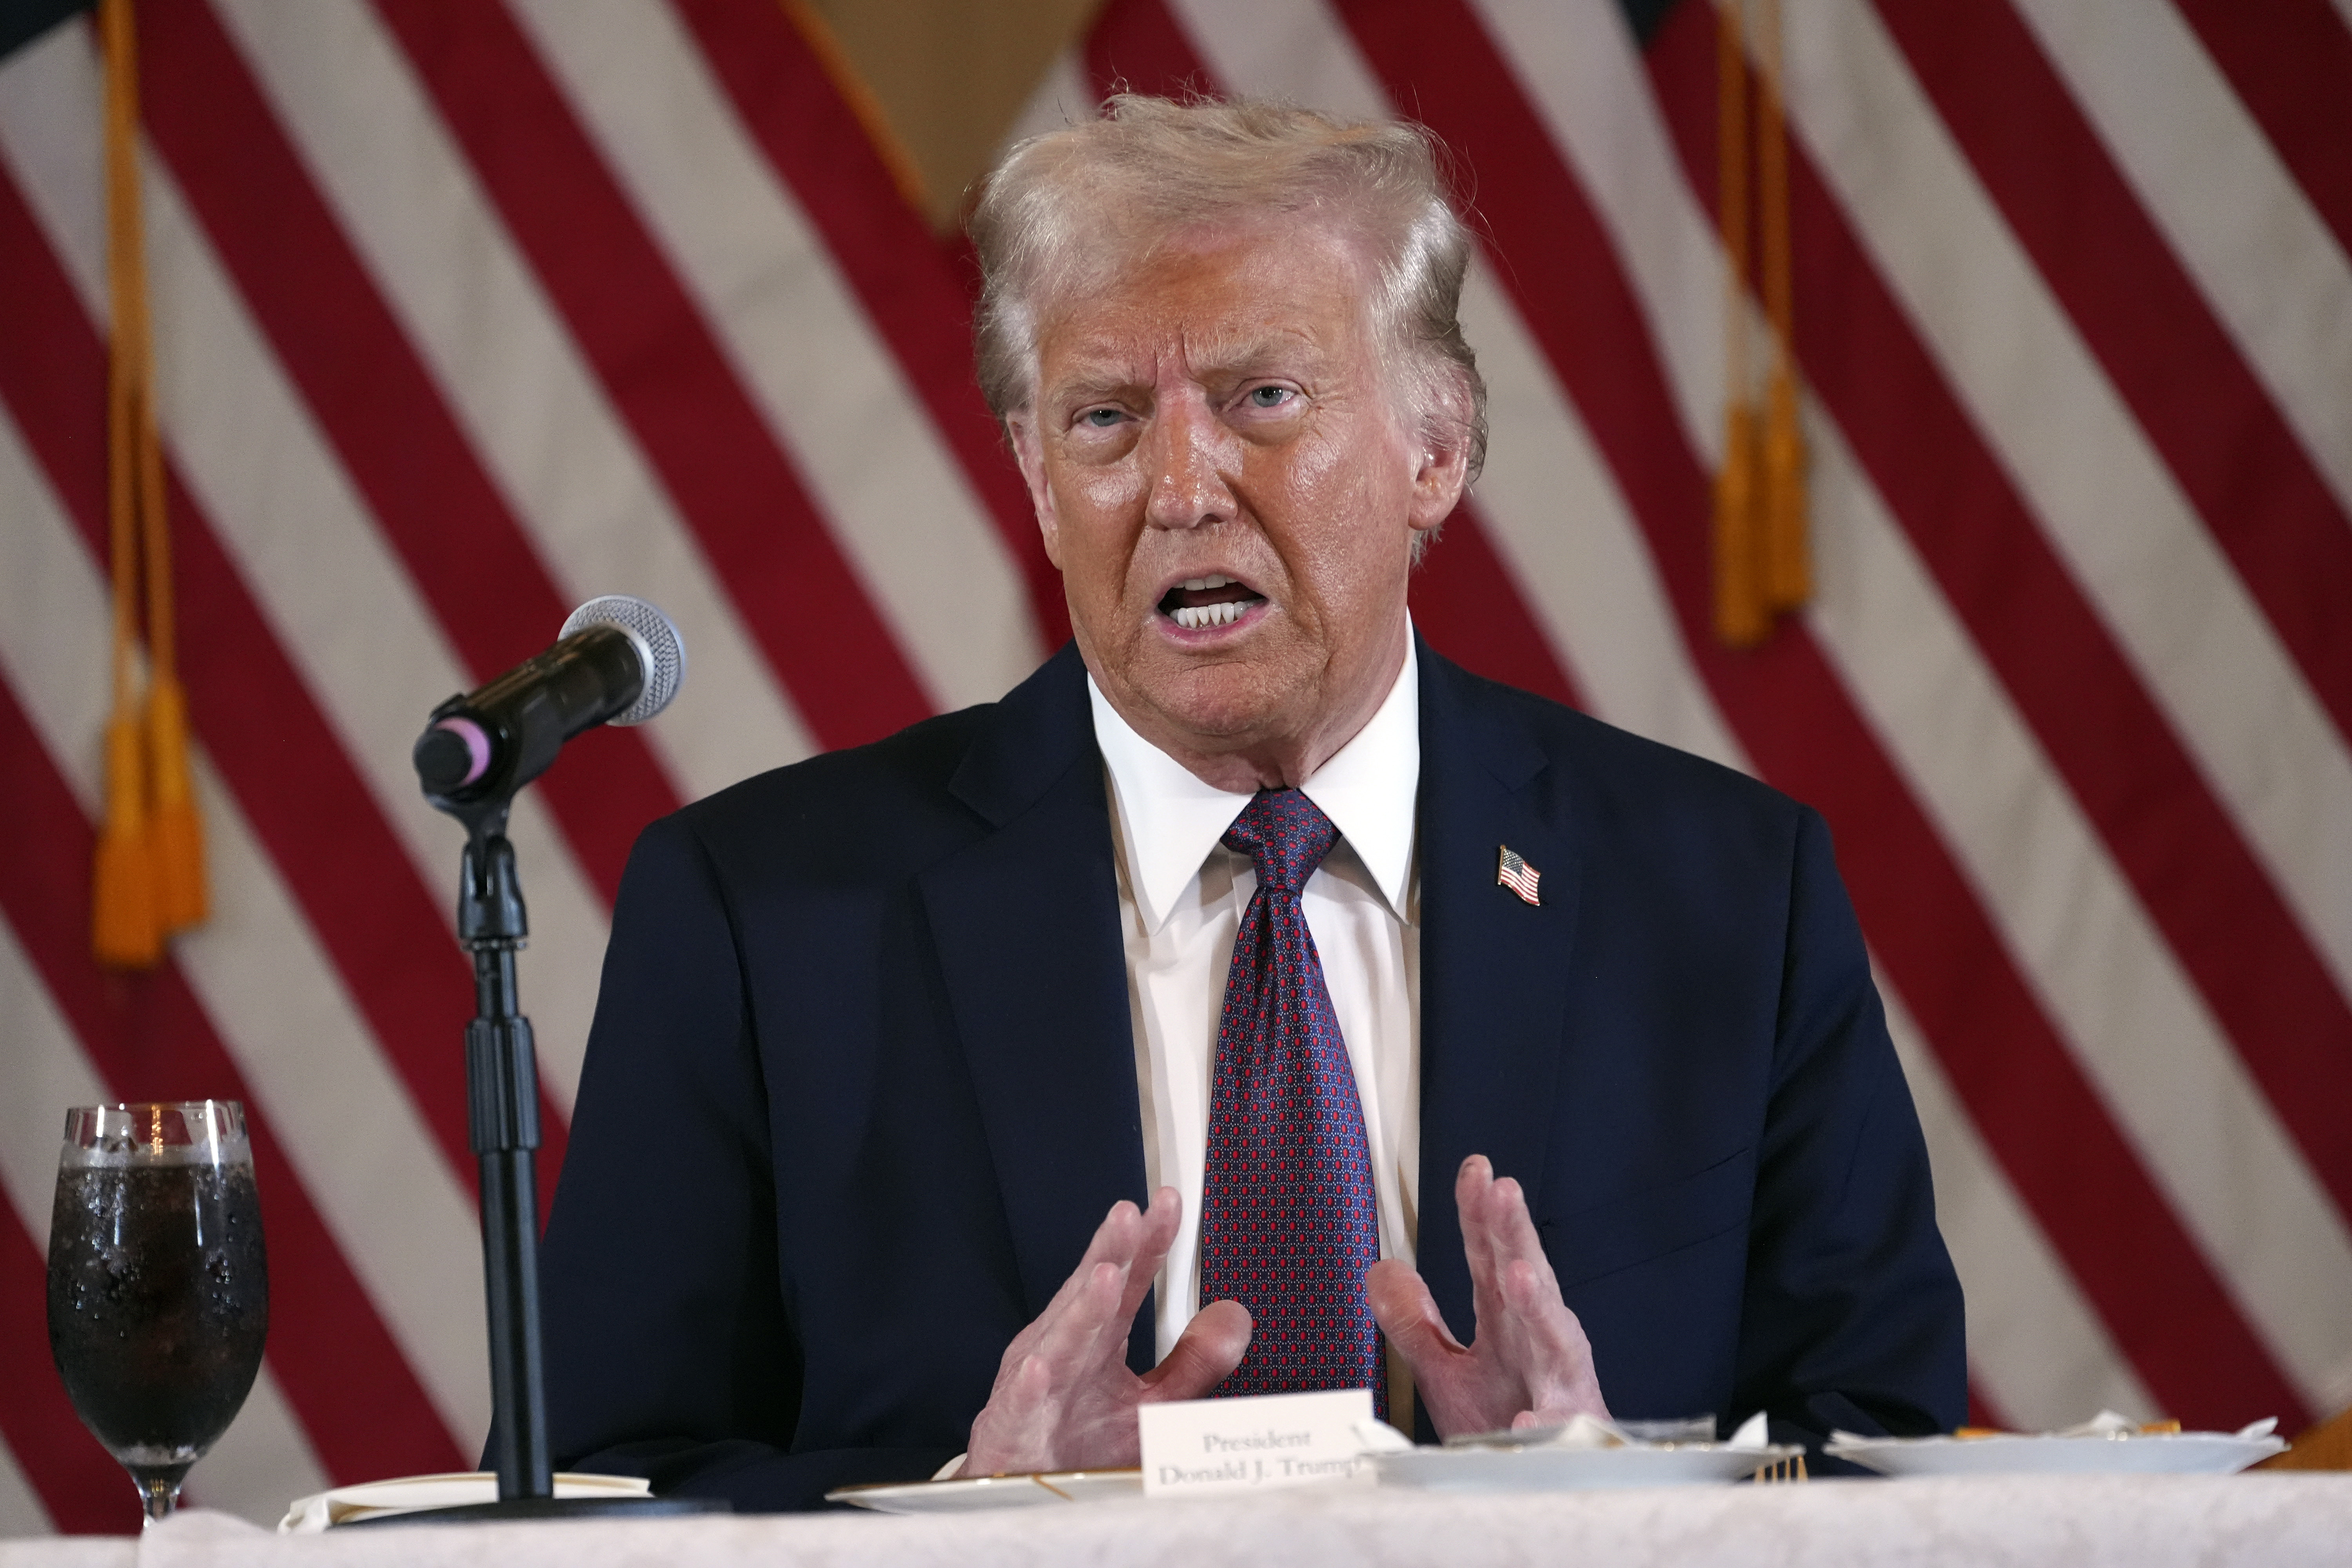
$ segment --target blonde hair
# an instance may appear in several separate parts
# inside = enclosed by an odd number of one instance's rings
[[[987,177],[968,225],[984,279],[975,326],[977,373],[986,401],[1001,421],[1027,408],[1035,395],[1038,303],[1049,292],[1097,286],[1114,267],[1186,230],[1294,213],[1334,223],[1355,237],[1374,268],[1373,326],[1399,389],[1427,437],[1466,453],[1472,479],[1484,463],[1485,387],[1457,318],[1460,294],[1474,240],[1449,198],[1441,142],[1422,126],[1394,122],[1349,123],[1311,110],[1269,101],[1177,100],[1123,93],[1106,100],[1099,118],[1018,142]]]

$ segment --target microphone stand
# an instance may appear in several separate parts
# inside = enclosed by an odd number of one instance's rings
[[[477,1013],[466,1033],[470,1142],[478,1157],[493,1410],[490,1447],[499,1500],[386,1515],[346,1526],[678,1515],[732,1511],[725,1500],[674,1497],[555,1498],[547,1426],[539,1308],[538,1236],[533,1158],[541,1139],[532,1026],[520,1011],[516,954],[526,943],[528,922],[513,847],[505,836],[513,786],[470,802],[428,793],[427,799],[467,828],[457,909],[458,941],[473,956]]]

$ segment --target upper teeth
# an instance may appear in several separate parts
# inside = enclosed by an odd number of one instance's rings
[[[1234,584],[1238,581],[1219,574],[1186,580],[1180,585],[1185,590],[1200,591]]]
[[[1176,623],[1186,629],[1200,629],[1231,623],[1240,618],[1248,606],[1241,602],[1227,602],[1194,606],[1177,606],[1171,613]]]

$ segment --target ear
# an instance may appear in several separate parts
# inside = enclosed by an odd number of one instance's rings
[[[1458,503],[1467,483],[1468,456],[1465,442],[1452,437],[1442,442],[1433,434],[1427,437],[1420,453],[1413,477],[1408,523],[1415,531],[1429,532],[1443,523]]]
[[[1046,478],[1041,437],[1033,413],[1026,412],[1006,416],[1005,426],[1017,463],[1026,485],[1048,558],[1059,570],[1058,542],[1058,521],[1052,492]]]
[[[1458,503],[1467,485],[1470,439],[1475,408],[1471,388],[1459,375],[1449,377],[1440,408],[1420,421],[1418,459],[1413,477],[1408,526],[1425,534],[1443,523]]]

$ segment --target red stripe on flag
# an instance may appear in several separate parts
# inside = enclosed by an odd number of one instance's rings
[[[2352,1214],[2352,1124],[2334,1109],[2352,1101],[2352,1008],[2199,770],[1960,405],[1801,144],[1790,148],[1798,346],[1807,374],[1975,643],[2077,799],[2172,950],[2341,1209]],[[1669,122],[1694,184],[1711,189],[1716,86],[1707,29],[1668,21],[1649,53]],[[1992,88],[2005,114],[2018,83],[2003,75]]]
[[[139,1530],[142,1515],[130,1476],[80,1424],[47,1351],[45,1258],[12,1205],[0,1200],[0,1383],[8,1392],[0,1401],[0,1437],[59,1531],[69,1533],[131,1534]],[[62,1133],[64,1107],[58,1107],[58,1127]]]
[[[2179,7],[2346,252],[2352,253],[2352,130],[2347,129],[2347,94],[2352,91],[2352,26],[2329,0],[2176,0]]]
[[[782,7],[772,0],[674,0],[745,126],[816,227],[948,445],[1023,572],[1045,646],[1056,647],[1070,635],[1062,580],[1047,557],[1024,485],[979,391],[973,369],[969,297],[955,269],[961,248],[938,240],[902,198],[859,122]]]
[[[271,1107],[254,1093],[224,1047],[174,963],[138,975],[102,973],[89,954],[89,874],[95,835],[11,690],[0,683],[0,791],[19,830],[0,863],[0,906],[63,1016],[113,1095],[126,1100],[219,1098],[245,1102],[270,1257],[272,1321],[268,1356],[321,1463],[338,1481],[470,1468],[402,1355],[281,1150]]]
[[[1662,570],[1694,659],[1742,742],[1769,780],[1822,808],[1849,853],[1841,863],[1870,937],[1982,1131],[2095,1306],[2158,1397],[2189,1419],[2221,1420],[2249,1405],[2300,1410],[2303,1405],[2161,1196],[2040,1011],[1958,868],[1804,627],[1787,625],[1765,650],[1743,657],[1724,652],[1709,630],[1708,479],[1685,441],[1657,359],[1608,235],[1480,24],[1457,0],[1409,5],[1363,0],[1339,7],[1393,100],[1410,102],[1477,172],[1482,206],[1507,262],[1496,268],[1620,481]],[[1704,37],[1712,13],[1694,5],[1688,25]],[[2162,1294],[2145,1289],[2150,1276],[2168,1281]]]
[[[1925,89],[2017,236],[2253,594],[2344,736],[2352,731],[2352,528],[2346,512],[2148,217],[2009,0],[1881,0],[1879,9]],[[2352,160],[2352,119],[2338,106],[2336,140]],[[2352,91],[2352,58],[2335,85]]]
[[[145,119],[156,147],[173,169],[257,325],[475,679],[487,679],[551,643],[569,610],[425,366],[389,310],[209,6],[201,0],[153,0],[142,9]],[[583,868],[610,900],[637,831],[679,804],[641,735],[603,739],[596,767],[556,768],[539,783]]]
[[[1091,86],[1099,96],[1126,90],[1181,98],[1192,93],[1217,93],[1224,90],[1204,64],[1181,25],[1160,0],[1109,0],[1083,43],[1085,65]]]
[[[931,705],[784,451],[730,367],[723,349],[554,82],[503,5],[380,1],[379,8],[604,388],[717,568],[717,574],[821,745],[838,746],[870,741],[928,715]]]
[[[167,467],[168,508],[174,525],[181,635],[180,665],[195,731],[391,1063],[436,1138],[441,1153],[470,1192],[476,1179],[461,1053],[470,975],[437,900],[423,888],[391,827],[284,651],[201,508]],[[0,268],[11,283],[0,295],[0,331],[10,350],[0,357],[0,393],[102,574],[106,556],[105,351],[5,168],[0,168]],[[567,1134],[560,1110],[542,1093],[542,1172],[559,1171]],[[462,836],[452,824],[448,867],[454,889]]]

